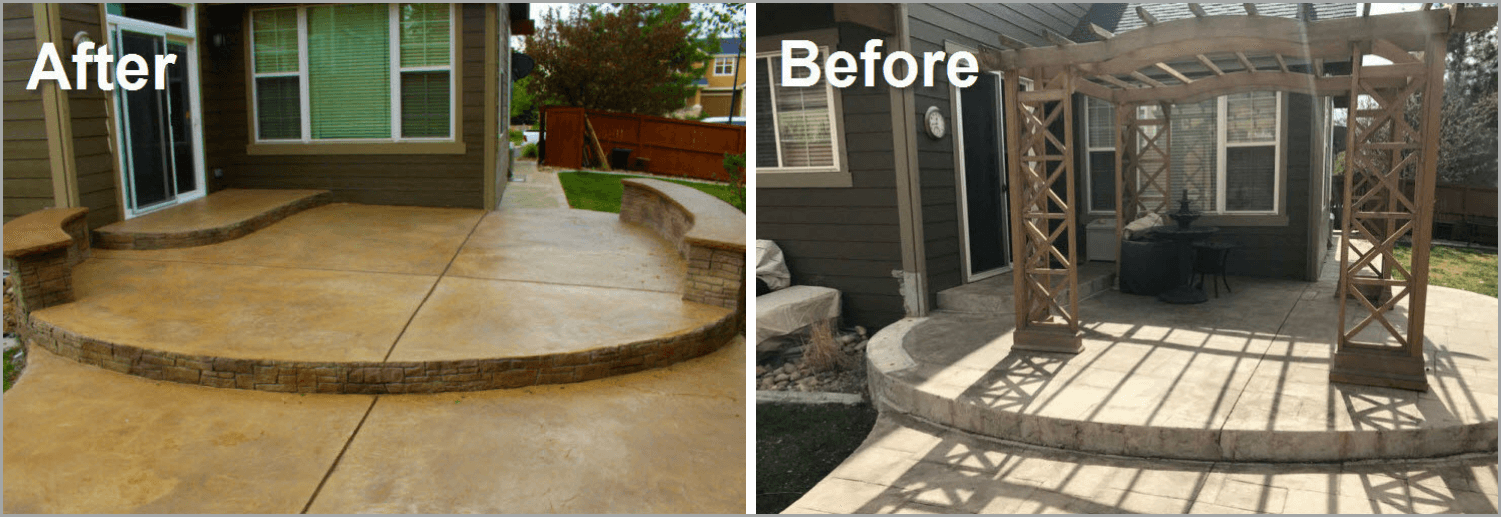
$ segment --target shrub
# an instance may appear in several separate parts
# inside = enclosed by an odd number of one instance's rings
[[[538,151],[537,144],[527,144],[522,147],[522,158],[532,158],[534,159],[538,157]]]

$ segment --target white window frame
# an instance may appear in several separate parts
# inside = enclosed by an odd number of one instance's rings
[[[400,66],[400,3],[390,3],[388,7],[390,74],[388,79],[391,95],[391,138],[312,138],[309,70],[307,9],[328,4],[294,6],[297,12],[299,69],[295,74],[283,72],[271,73],[254,73],[255,47],[253,18],[247,21],[249,60],[247,64],[253,74],[248,86],[251,92],[252,143],[258,144],[396,143],[446,143],[459,141],[458,110],[461,78],[455,73],[461,43],[458,38],[458,14],[456,4],[449,4],[449,62],[447,66],[405,67]],[[448,71],[450,78],[449,137],[402,137],[400,77],[403,72],[427,72]],[[265,77],[289,77],[295,75],[299,80],[301,134],[298,139],[261,139],[259,131],[259,110],[257,79]],[[251,9],[246,16],[252,16],[255,11],[289,8],[281,6]]]
[[[1114,111],[1117,107],[1108,101],[1084,95],[1083,139],[1085,143],[1084,165],[1083,169],[1085,176],[1088,180],[1084,182],[1085,186],[1085,193],[1086,213],[1090,215],[1114,215],[1118,209],[1110,210],[1096,209],[1093,204],[1093,187],[1092,162],[1089,157],[1093,152],[1104,151],[1116,152],[1116,142],[1119,138],[1121,128],[1113,126],[1113,130],[1116,135],[1108,145],[1099,145],[1090,138],[1089,105],[1092,101],[1103,103],[1111,109],[1112,116],[1111,121],[1115,120]]]
[[[712,75],[717,76],[728,76],[735,75],[736,67],[735,56],[716,56],[713,66]],[[721,65],[725,70],[721,73]]]
[[[832,166],[802,167],[756,167],[757,173],[815,173],[844,172],[844,151],[841,125],[839,124],[840,112],[835,96],[835,88],[824,79],[824,87],[827,98],[828,112],[833,161]],[[778,71],[772,69],[772,60],[767,58],[765,72],[769,74],[767,83],[769,90],[770,105],[763,112],[770,111],[772,118],[774,142],[770,142],[776,151],[778,164],[783,163],[780,129],[780,115],[775,108]],[[781,53],[777,51],[755,54],[758,65],[762,58],[780,57]],[[826,57],[829,53],[829,46],[818,46],[819,56]]]
[[[1273,125],[1274,133],[1272,139],[1242,142],[1229,142],[1227,133],[1228,125],[1228,95],[1216,97],[1216,147],[1215,194],[1215,205],[1213,210],[1204,210],[1204,215],[1228,216],[1253,215],[1280,215],[1282,211],[1281,192],[1285,174],[1283,112],[1285,104],[1284,92],[1275,92],[1276,100]],[[1227,149],[1239,147],[1263,147],[1274,146],[1274,176],[1272,206],[1271,210],[1244,210],[1232,211],[1226,209],[1227,161]],[[1094,187],[1088,158],[1089,152],[1115,149],[1113,147],[1095,146],[1089,139],[1089,119],[1087,110],[1082,124],[1086,148],[1084,168],[1086,181],[1085,201],[1089,215],[1109,215],[1116,212],[1094,210],[1091,191]],[[1086,109],[1090,98],[1086,98]]]
[[[1274,92],[1276,102],[1274,111],[1273,126],[1274,130],[1271,140],[1264,140],[1241,142],[1230,142],[1228,138],[1228,95],[1217,97],[1217,143],[1218,147],[1216,180],[1216,206],[1213,212],[1206,211],[1206,215],[1277,215],[1281,204],[1280,193],[1283,177],[1282,113],[1284,102],[1283,92]],[[1228,152],[1229,148],[1256,147],[1268,147],[1274,147],[1274,160],[1272,194],[1272,205],[1270,210],[1249,210],[1231,211],[1226,209],[1227,164]]]

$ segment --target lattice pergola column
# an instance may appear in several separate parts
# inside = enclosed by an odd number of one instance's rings
[[[1033,79],[1033,90],[1020,91],[1018,72],[1005,74],[1007,106],[1006,120],[1008,155],[1016,158],[1009,162],[1011,224],[1016,324],[1013,348],[1055,352],[1077,352],[1083,350],[1078,315],[1076,215],[1073,209],[1074,195],[1073,118],[1071,101],[1075,80],[1072,70],[1052,71],[1032,69],[1023,73]]]
[[[1423,332],[1445,58],[1447,49],[1444,34],[1430,36],[1421,60],[1405,52],[1378,52],[1393,63],[1386,65],[1362,65],[1361,60],[1370,49],[1386,50],[1396,46],[1378,39],[1367,45],[1353,46],[1351,83],[1344,218],[1340,256],[1338,343],[1330,373],[1331,381],[1427,391],[1428,385],[1424,369]],[[1399,261],[1394,252],[1399,240],[1410,236],[1412,249],[1410,262]],[[1401,189],[1403,178],[1411,178],[1416,185],[1411,197]],[[1416,117],[1408,117],[1409,102],[1421,106]],[[1408,300],[1406,317],[1401,314],[1397,303]]]
[[[1117,126],[1116,137],[1117,158],[1116,175],[1116,236],[1118,241],[1123,235],[1124,225],[1146,213],[1165,213],[1171,206],[1171,105],[1165,102],[1156,105],[1156,110],[1147,110],[1147,116],[1143,117],[1141,108],[1152,104],[1126,103],[1115,105]]]

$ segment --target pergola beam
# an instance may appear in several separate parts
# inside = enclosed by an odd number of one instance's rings
[[[1195,56],[1197,60],[1217,76],[1221,76],[1226,74],[1204,54],[1198,54]]]
[[[1315,77],[1308,74],[1295,72],[1264,71],[1259,73],[1236,72],[1218,76],[1204,77],[1190,84],[1166,85],[1160,87],[1123,90],[1113,90],[1115,102],[1128,103],[1167,101],[1182,103],[1191,103],[1222,95],[1262,90],[1277,90],[1318,95],[1337,95],[1348,91],[1349,81],[1348,76]]]
[[[1167,73],[1185,84],[1193,83],[1193,80],[1167,64],[1160,62],[1155,64],[1157,68]]]
[[[1153,87],[1162,87],[1166,86],[1165,84],[1153,79],[1139,71],[1132,71],[1130,75],[1134,78]]]
[[[1077,43],[1051,30],[1045,30],[1045,38],[1055,45],[1062,46],[1078,44]]]
[[[1209,16],[1204,10],[1199,3],[1189,3],[1188,6],[1190,10],[1194,15],[1196,17],[1203,18]]]
[[[1285,60],[1281,54],[1274,54],[1274,57],[1281,71],[1285,73],[1289,72],[1288,66]]]
[[[997,37],[1000,45],[1013,49],[1024,49],[1032,47],[1029,44],[1003,34],[998,34]]]
[[[1219,16],[1174,20],[1155,24],[1151,27],[1122,33],[1106,40],[1059,47],[1039,47],[997,51],[997,70],[1011,70],[1044,66],[1079,66],[1082,72],[1090,74],[1122,74],[1185,56],[1236,52],[1277,53],[1313,59],[1348,59],[1350,43],[1384,39],[1407,51],[1422,50],[1428,36],[1471,27],[1477,31],[1495,23],[1496,7],[1466,8],[1466,15],[1451,22],[1449,11],[1419,11],[1367,17],[1308,21],[1268,16]]]
[[[1246,72],[1253,74],[1259,72],[1243,52],[1237,51],[1234,54],[1242,65]]]
[[[1137,15],[1147,26],[1156,26],[1159,22],[1157,18],[1149,13],[1143,7],[1139,6],[1135,8],[1135,10]]]
[[[1103,28],[1095,24],[1091,23],[1088,26],[1090,31],[1102,40],[1107,40],[1114,37],[1114,33]]]
[[[1260,15],[1254,3],[1242,3],[1243,7],[1248,15],[1253,16]]]

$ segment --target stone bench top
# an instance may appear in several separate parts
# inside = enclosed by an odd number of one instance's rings
[[[220,229],[229,227],[254,218],[277,208],[328,192],[324,190],[287,190],[225,189],[196,200],[129,220],[112,223],[96,230],[101,234],[169,234]]]
[[[745,250],[745,215],[733,206],[713,196],[691,187],[660,180],[637,178],[627,178],[623,182],[656,192],[677,205],[687,213],[693,221],[693,225],[684,237],[686,242],[714,248]]]
[[[71,244],[72,238],[62,227],[85,216],[88,212],[88,208],[48,208],[25,215],[4,224],[4,257],[12,258],[64,248]]]

